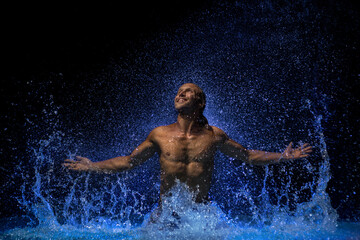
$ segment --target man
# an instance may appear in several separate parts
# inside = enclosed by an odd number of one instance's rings
[[[207,121],[203,114],[206,102],[205,95],[203,91],[196,85],[192,83],[186,83],[180,87],[175,98],[175,107],[178,112],[177,121],[172,124],[155,128],[149,135],[144,142],[139,145],[129,156],[122,156],[98,162],[93,162],[86,158],[77,156],[77,160],[65,159],[64,166],[71,170],[80,171],[113,172],[128,170],[137,166],[153,156],[157,152],[160,158],[161,176],[160,199],[161,205],[161,199],[177,181],[185,183],[194,194],[194,201],[199,202],[204,202],[208,201],[208,194],[211,184],[212,173],[214,168],[214,154],[218,150],[231,157],[245,162],[249,164],[255,164],[260,165],[278,163],[306,157],[312,152],[312,147],[306,144],[294,149],[291,142],[283,153],[275,153],[256,150],[248,150],[238,143],[232,140],[220,129],[213,126],[209,126]]]

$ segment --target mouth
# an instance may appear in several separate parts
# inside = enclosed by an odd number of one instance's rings
[[[181,103],[188,101],[188,99],[184,98],[178,98],[176,101],[176,102]]]

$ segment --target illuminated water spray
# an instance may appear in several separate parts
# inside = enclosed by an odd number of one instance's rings
[[[323,115],[315,115],[314,111],[312,110],[311,101],[307,99],[307,107],[314,117],[314,126],[315,132],[318,136],[319,148],[321,155],[323,161],[319,168],[318,178],[315,184],[315,190],[312,195],[310,202],[300,205],[298,209],[299,215],[318,225],[320,227],[327,227],[331,229],[335,230],[337,218],[336,212],[331,206],[330,200],[329,196],[326,191],[327,185],[331,178],[330,167],[330,158],[328,154],[324,135],[321,120],[322,122]]]
[[[202,237],[225,238],[234,234],[245,237],[251,233],[260,238],[264,234],[270,235],[280,231],[284,234],[294,235],[300,228],[309,231],[327,231],[335,229],[337,216],[330,204],[326,189],[327,184],[330,179],[329,159],[321,126],[321,115],[315,115],[311,108],[310,100],[306,108],[314,114],[313,127],[319,141],[318,145],[323,161],[320,165],[317,179],[310,183],[313,192],[310,201],[298,204],[296,211],[291,211],[285,205],[271,203],[268,184],[270,179],[274,177],[274,170],[266,166],[259,193],[260,198],[252,193],[253,186],[249,184],[237,190],[232,190],[234,194],[227,195],[230,201],[235,201],[238,207],[244,206],[244,199],[252,212],[248,216],[240,215],[233,219],[225,214],[215,202],[211,205],[197,204],[191,201],[192,195],[185,186],[179,183],[172,190],[172,197],[164,198],[164,211],[156,224],[148,225],[148,220],[151,210],[144,206],[145,194],[127,187],[126,181],[129,176],[123,175],[107,175],[102,183],[107,186],[96,186],[96,178],[104,178],[100,175],[85,173],[80,174],[58,173],[54,170],[58,167],[51,156],[59,150],[63,143],[62,132],[55,132],[46,140],[41,140],[38,145],[38,149],[33,149],[33,165],[31,171],[35,179],[29,181],[24,170],[19,170],[23,177],[22,195],[19,201],[29,212],[37,226],[32,234],[27,227],[17,234],[27,234],[31,236],[39,236],[39,232],[50,231],[50,234],[61,233],[60,238],[67,235],[86,234],[100,235],[105,234],[115,237],[125,233],[128,238],[137,237],[160,238]],[[289,182],[280,193],[279,198],[287,198],[287,192],[291,184],[291,172],[282,172],[288,176]],[[247,174],[253,174],[242,164],[239,169]],[[236,215],[236,209],[226,209]],[[254,176],[258,181],[262,176]]]
[[[27,121],[29,132],[29,158],[20,163],[13,177],[21,179],[21,194],[15,197],[24,210],[27,224],[25,228],[9,230],[5,235],[23,238],[43,238],[50,237],[54,239],[85,238],[120,239],[185,239],[258,239],[282,238],[287,239],[316,239],[333,234],[337,238],[337,214],[330,204],[326,188],[330,178],[330,163],[321,120],[328,113],[315,111],[312,105],[319,93],[315,92],[312,73],[316,70],[328,78],[326,69],[334,67],[315,63],[319,59],[330,58],[327,39],[311,33],[318,31],[318,15],[313,13],[307,2],[300,6],[289,3],[279,10],[269,2],[258,5],[237,3],[230,6],[219,4],[216,13],[206,12],[188,21],[171,34],[162,33],[152,39],[145,41],[142,48],[130,49],[127,56],[113,62],[97,76],[86,79],[86,86],[81,86],[83,102],[77,96],[69,96],[68,105],[61,108],[50,98],[43,98],[41,102],[46,102],[42,115]],[[143,141],[147,134],[157,126],[174,123],[176,116],[172,102],[178,87],[184,82],[194,82],[201,86],[207,95],[207,104],[204,115],[208,118],[210,124],[221,128],[233,138],[246,147],[271,151],[282,151],[290,141],[308,141],[314,145],[314,152],[309,159],[264,167],[255,167],[241,163],[220,154],[216,155],[215,172],[210,193],[213,202],[208,205],[193,203],[186,187],[179,184],[172,189],[172,196],[164,200],[168,210],[163,212],[157,224],[148,225],[149,216],[157,205],[159,194],[159,164],[157,156],[129,172],[110,175],[106,174],[66,172],[60,165],[66,157],[82,155],[96,161],[127,154]],[[317,64],[325,69],[316,69]]]

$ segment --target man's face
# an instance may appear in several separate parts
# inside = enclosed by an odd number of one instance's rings
[[[175,109],[179,111],[188,110],[196,110],[199,106],[197,99],[196,92],[197,94],[198,89],[197,85],[189,83],[182,85],[179,89],[177,94],[175,98]]]

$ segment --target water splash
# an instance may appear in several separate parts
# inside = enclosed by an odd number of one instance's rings
[[[300,204],[297,211],[299,216],[306,219],[309,222],[314,224],[320,228],[325,228],[334,231],[337,225],[337,220],[338,216],[336,212],[331,205],[329,196],[326,191],[327,185],[331,178],[330,167],[330,158],[328,154],[325,139],[321,122],[322,120],[322,115],[315,115],[315,113],[312,109],[311,102],[309,99],[307,102],[307,107],[314,116],[314,125],[315,131],[318,136],[320,153],[323,161],[319,168],[318,179],[315,185],[315,190],[312,195],[311,199],[308,203]]]
[[[24,182],[23,189],[31,189],[31,194],[23,190],[21,203],[29,210],[36,224],[26,228],[10,230],[4,235],[8,237],[13,236],[24,238],[33,238],[46,239],[50,236],[55,239],[79,238],[88,237],[96,239],[105,237],[109,238],[140,239],[205,239],[260,239],[273,236],[294,239],[325,236],[331,234],[339,234],[335,231],[337,226],[337,215],[330,205],[329,198],[325,190],[330,177],[329,166],[329,157],[326,152],[326,145],[321,129],[321,116],[315,116],[314,130],[318,135],[320,152],[323,160],[319,168],[317,180],[311,183],[314,190],[309,201],[298,203],[295,210],[291,210],[289,206],[279,203],[284,199],[289,202],[288,192],[292,183],[291,173],[285,173],[289,180],[284,189],[280,189],[277,203],[272,203],[269,182],[274,180],[274,169],[265,167],[259,195],[254,194],[251,184],[244,186],[228,195],[230,202],[236,200],[237,204],[226,211],[214,201],[210,204],[200,204],[192,201],[193,197],[187,186],[179,182],[172,188],[169,194],[163,198],[163,210],[154,223],[150,223],[150,215],[156,211],[144,208],[145,196],[129,188],[126,183],[127,177],[122,174],[106,176],[105,186],[96,186],[95,181],[102,175],[85,173],[81,174],[74,173],[63,179],[54,179],[58,176],[48,169],[54,167],[49,159],[54,146],[58,146],[63,139],[51,136],[48,141],[40,141],[39,149],[33,151],[35,159],[33,168],[35,181]],[[68,189],[67,194],[55,196],[54,191],[59,189],[52,187],[45,182],[54,182]],[[245,215],[237,212],[236,208],[241,206],[245,202],[251,209],[251,214]],[[244,173],[249,170],[247,166],[242,165]],[[24,185],[33,184],[30,188]],[[227,172],[227,176],[232,174]]]
[[[41,239],[97,238],[116,239],[161,238],[170,237],[181,240],[183,236],[195,238],[252,239],[283,238],[289,239],[330,238],[335,239],[354,235],[359,233],[339,229],[336,214],[330,203],[326,188],[330,178],[330,161],[322,127],[323,112],[315,112],[311,103],[316,101],[322,88],[321,79],[331,80],[329,68],[336,72],[336,63],[324,63],[325,59],[336,59],[336,54],[331,52],[329,36],[323,37],[318,33],[321,25],[318,20],[321,15],[314,10],[309,2],[304,1],[302,5],[286,3],[280,8],[266,1],[261,4],[239,3],[229,6],[220,4],[216,13],[206,12],[187,22],[171,35],[164,33],[145,42],[142,49],[129,50],[129,55],[112,63],[98,76],[86,79],[80,88],[84,94],[66,97],[65,104],[70,110],[61,112],[52,99],[40,99],[47,104],[42,114],[26,121],[29,132],[29,157],[19,164],[16,173],[12,176],[21,178],[21,193],[16,199],[26,212],[27,227],[10,230],[3,233],[4,238]],[[283,143],[293,139],[300,139],[314,143],[317,153],[308,160],[261,168],[241,164],[220,154],[216,155],[216,166],[211,195],[214,200],[210,205],[196,204],[190,201],[191,195],[181,183],[172,190],[173,196],[166,198],[166,209],[161,216],[158,223],[150,226],[145,224],[158,199],[159,193],[159,164],[156,157],[131,172],[112,175],[69,173],[59,167],[66,155],[85,154],[94,160],[126,154],[142,141],[142,136],[156,126],[172,123],[175,118],[171,105],[177,86],[190,81],[198,83],[207,94],[208,104],[205,113],[211,124],[220,127],[246,147],[278,151],[284,150]],[[149,105],[149,93],[156,93],[151,96],[154,101]],[[305,103],[300,114],[298,109]],[[84,97],[84,102],[76,101]]]
[[[155,217],[148,217],[148,220],[146,221],[142,230],[144,238],[149,239],[202,239],[206,238],[213,239],[225,239],[233,233],[235,229],[232,225],[231,222],[215,203],[206,204],[202,203],[196,203],[193,201],[194,195],[184,183],[177,182],[175,186],[171,190],[168,195],[163,198],[162,210],[157,209],[151,214],[155,214]],[[160,214],[156,212],[160,210]]]

